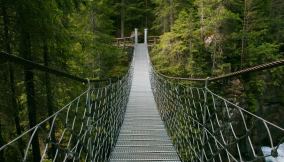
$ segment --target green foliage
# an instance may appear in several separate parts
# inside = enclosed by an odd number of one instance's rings
[[[0,50],[43,64],[52,68],[72,74],[83,78],[106,79],[112,77],[116,78],[124,75],[128,68],[129,60],[129,55],[125,51],[114,46],[112,36],[115,31],[114,22],[117,19],[112,17],[115,15],[114,1],[110,0],[80,1],[82,0],[51,0],[39,1],[27,0],[23,1],[3,0],[0,4]],[[1,93],[0,106],[0,146],[19,135],[31,126],[31,119],[35,119],[35,124],[44,119],[79,95],[86,89],[86,85],[64,78],[52,75],[47,75],[43,72],[31,71],[28,76],[34,75],[31,80],[25,80],[28,75],[23,67],[16,64],[12,64],[5,62],[1,62],[0,75],[1,75],[0,86]],[[17,161],[21,144],[16,143],[14,148],[19,148],[19,150],[15,149],[8,150],[4,153],[7,161]],[[39,142],[41,146],[45,139],[39,136]],[[33,102],[27,97],[34,91],[32,98]],[[27,83],[32,83],[34,87],[27,85]],[[28,139],[24,139],[23,143],[26,143]],[[2,154],[0,154],[0,162],[2,159]],[[32,105],[35,109],[30,109]],[[58,124],[58,127],[64,127]]]
[[[275,21],[279,23],[279,16],[284,14],[281,12],[275,12],[274,8],[278,8],[277,4],[283,6],[282,2],[267,0],[263,1],[257,0],[246,0],[242,2],[234,0],[224,2],[220,0],[209,1],[199,0],[189,1],[188,5],[183,5],[181,10],[178,5],[173,7],[173,11],[166,10],[156,11],[157,19],[159,21],[165,17],[169,20],[171,12],[176,14],[174,23],[171,27],[170,31],[163,34],[159,43],[153,49],[151,53],[153,62],[158,70],[166,74],[174,76],[193,77],[200,77],[221,75],[255,65],[270,62],[281,58],[279,51],[280,46],[284,39],[279,40],[277,34],[272,37],[271,32],[275,34],[276,30],[279,34],[284,30],[276,29],[272,29],[276,25]],[[261,84],[250,84],[248,80],[248,85],[246,91],[253,89],[258,89],[255,94],[262,94],[265,90]],[[171,8],[171,6],[164,1],[154,1],[161,8]],[[251,78],[254,83],[256,83],[256,79]],[[269,82],[273,82],[280,79],[276,79]],[[179,4],[181,1],[173,2]]]
[[[221,75],[255,65],[276,60],[283,58],[284,27],[284,4],[283,0],[168,0],[122,0],[118,1],[112,0],[46,0],[42,1],[26,0],[1,0],[0,5],[0,50],[9,52],[14,54],[84,78],[103,79],[119,77],[127,71],[130,56],[124,51],[113,46],[113,35],[117,36],[122,34],[123,23],[125,36],[130,36],[134,28],[140,28],[149,27],[151,35],[158,33],[162,34],[160,41],[151,51],[151,58],[157,70],[167,75],[185,77],[201,77]],[[283,107],[284,100],[283,93],[277,92],[284,90],[282,82],[284,74],[282,67],[268,72],[252,74],[241,77],[212,87],[223,94],[228,93],[237,102],[245,106],[252,112],[269,112],[271,100],[279,107]],[[20,126],[21,131],[28,129],[29,125],[27,98],[29,93],[25,88],[26,82],[22,67],[1,62],[0,73],[1,77],[0,114],[0,122],[1,126],[0,139],[4,139],[4,143],[17,135],[16,124]],[[51,104],[54,112],[80,93],[87,86],[65,79],[50,75],[48,80],[44,73],[33,71],[34,76],[31,82],[35,84],[36,113],[38,121],[46,117]],[[12,150],[5,153],[9,159],[16,150]],[[235,87],[223,92],[226,87],[231,87],[231,83]],[[16,106],[12,100],[13,95],[16,100]],[[48,101],[48,96],[52,96],[52,102]],[[20,118],[20,123],[16,122],[16,117]],[[182,154],[189,156],[184,149]],[[14,75],[14,81],[9,77]],[[50,93],[47,87],[51,87]]]
[[[256,63],[265,63],[273,61],[279,59],[279,54],[278,56],[279,49],[279,45],[270,43],[263,43],[257,46],[253,45],[249,45],[248,48],[249,57],[248,62],[249,65],[253,65]]]
[[[154,46],[151,52],[151,58],[157,70],[167,75],[179,77],[193,77],[195,78],[211,76],[219,76],[260,64],[271,62],[276,60],[283,59],[283,26],[283,13],[284,2],[276,0],[245,0],[241,1],[237,0],[194,0],[188,1],[187,5],[183,5],[179,7],[174,6],[182,1],[176,1],[172,4],[167,1],[156,0],[157,7],[156,16],[157,16],[155,28],[160,29],[161,33],[160,42]],[[283,68],[277,68],[271,70],[255,73],[248,74],[240,77],[222,80],[209,84],[210,88],[250,111],[266,118],[271,121],[276,121],[275,117],[280,114],[283,115],[283,93],[284,87],[281,81],[283,81]],[[187,159],[186,151],[182,150],[180,153],[186,162]],[[169,22],[174,14],[174,24]],[[176,138],[174,133],[171,138]]]
[[[196,35],[198,34],[197,27],[198,27],[194,17],[193,13],[187,10],[180,11],[180,13],[175,23],[172,28],[172,31],[162,35],[160,42],[152,51],[153,57],[153,63],[159,67],[162,66],[166,68],[158,68],[162,72],[177,76],[192,76],[201,76],[205,74],[203,70],[206,64],[204,58],[199,55],[199,52],[201,43],[200,38]],[[162,64],[158,62],[164,63]]]

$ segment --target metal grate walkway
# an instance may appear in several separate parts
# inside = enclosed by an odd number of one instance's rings
[[[149,74],[148,50],[146,45],[142,44],[138,44],[135,48],[134,63],[134,73],[130,96],[124,121],[116,146],[110,157],[110,162],[141,161],[161,161],[174,161],[178,162],[180,161],[175,149],[171,141],[168,136],[155,104],[154,98],[151,89]]]

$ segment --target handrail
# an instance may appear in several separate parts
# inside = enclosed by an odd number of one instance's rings
[[[177,80],[194,81],[214,81],[218,80],[232,77],[241,75],[252,72],[260,71],[269,69],[277,67],[282,66],[284,65],[284,59],[281,60],[272,62],[264,64],[262,64],[245,69],[230,73],[219,76],[214,77],[200,78],[187,78],[171,76],[166,75],[159,72],[153,67],[154,72],[165,78],[170,79]],[[148,38],[160,38],[160,36],[148,36]]]
[[[148,36],[148,38],[160,38],[162,36]]]
[[[78,81],[83,83],[94,82],[102,82],[109,81],[113,79],[118,80],[117,78],[113,78],[102,80],[91,79],[81,78],[81,77],[70,74],[57,70],[54,69],[29,60],[22,58],[21,57],[10,54],[7,53],[2,51],[1,53],[0,51],[0,60],[5,60],[9,61],[14,62],[21,65],[34,69],[45,72],[53,74],[59,76],[71,79],[71,80]]]
[[[121,38],[114,38],[115,43],[116,45],[121,47],[121,46],[125,47],[128,46],[132,46],[133,44],[133,40],[131,40],[135,37],[123,37]]]
[[[255,72],[259,71],[266,70],[274,68],[281,66],[283,66],[284,64],[284,59],[281,60],[272,62],[264,64],[262,64],[252,67],[238,71],[227,74],[224,75],[211,78],[208,80],[211,81],[218,80],[230,77],[232,77],[248,73]]]
[[[115,38],[115,40],[119,40],[130,39],[134,37],[121,37],[119,38]]]
[[[168,76],[157,71],[156,71],[154,67],[153,68],[154,72],[163,77],[169,79],[177,80],[194,81],[206,81],[206,80],[210,81],[214,81],[232,77],[241,75],[249,73],[254,72],[271,69],[274,68],[282,66],[284,66],[284,59],[281,60],[272,62],[264,64],[262,64],[245,69],[234,72],[219,76],[206,78],[190,78],[176,77]]]

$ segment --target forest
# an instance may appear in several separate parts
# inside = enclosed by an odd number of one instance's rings
[[[43,0],[0,0],[0,51],[10,55],[14,55],[36,63],[80,77],[98,80],[121,77],[127,72],[132,55],[127,50],[115,46],[115,38],[131,37],[134,28],[138,28],[142,38],[144,28],[148,28],[150,36],[159,36],[159,41],[150,48],[151,61],[160,73],[170,76],[189,78],[202,78],[218,76],[257,65],[284,59],[284,0],[130,0]],[[21,134],[55,112],[86,89],[86,85],[63,77],[52,75],[46,72],[37,71],[27,67],[0,59],[0,147]],[[235,103],[247,107],[249,111],[257,114],[284,127],[283,117],[284,113],[284,87],[282,83],[284,79],[284,68],[278,68],[271,70],[247,74],[242,76],[215,82],[208,86]],[[0,151],[0,161],[8,161],[14,158],[12,153],[4,154]]]
[[[284,13],[282,9],[284,2],[280,0],[212,0],[208,1],[200,0],[186,0],[182,1],[156,1],[156,16],[154,28],[162,32],[159,43],[151,50],[152,61],[156,68],[162,73],[170,76],[174,76],[194,78],[202,78],[218,76],[257,65],[283,59],[284,49],[283,25],[284,21],[283,17]],[[279,123],[284,124],[282,120],[284,99],[283,90],[283,68],[278,68],[256,73],[252,73],[241,76],[212,83],[210,86],[224,96],[239,104],[249,108],[249,111],[253,112],[270,120]]]

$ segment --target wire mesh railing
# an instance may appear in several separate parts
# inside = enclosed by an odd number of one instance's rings
[[[65,106],[15,139],[0,147],[0,152],[7,158],[9,153],[14,155],[14,157],[9,159],[15,161],[103,161],[108,161],[109,155],[117,140],[120,128],[122,124],[130,90],[133,67],[131,65],[127,74],[119,80],[113,83],[105,81],[103,82],[89,83],[89,86],[87,90]],[[36,139],[40,147],[40,159],[35,159],[33,151],[32,144]]]
[[[188,85],[181,84],[175,81],[161,75],[152,69],[151,76],[151,84],[155,99],[161,116],[166,126],[168,133],[171,137],[176,148],[180,156],[183,161],[231,161],[264,161],[271,157],[276,159],[279,158],[279,150],[281,145],[284,141],[284,129],[278,125],[268,121],[248,111],[244,108],[237,105],[211,91],[206,85],[203,87],[192,87]],[[270,147],[269,151],[264,152],[266,147]]]

